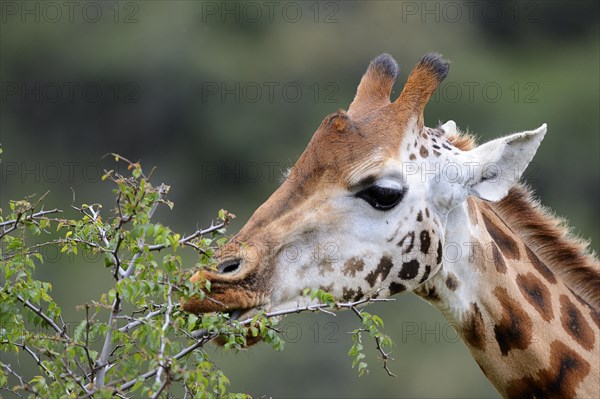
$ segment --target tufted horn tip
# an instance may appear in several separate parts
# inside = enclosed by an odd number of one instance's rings
[[[428,53],[422,58],[418,64],[418,66],[428,70],[434,74],[439,82],[443,81],[447,76],[449,72],[450,67],[450,63],[446,60],[438,53]]]
[[[404,87],[399,97],[394,103],[399,110],[403,109],[408,110],[413,115],[417,117],[417,121],[420,126],[423,126],[423,112],[426,105],[430,98],[441,82],[448,74],[449,70],[449,62],[436,53],[428,53],[420,60],[410,74]]]
[[[384,53],[374,58],[371,62],[367,70],[361,79],[354,99],[348,110],[348,115],[357,115],[363,113],[368,113],[375,109],[380,108],[390,103],[389,99],[393,85],[399,72],[398,64],[390,54]]]
[[[398,65],[394,58],[388,53],[383,53],[378,56],[371,61],[370,67],[379,73],[379,74],[384,75],[392,79],[396,79],[398,75],[399,69]]]

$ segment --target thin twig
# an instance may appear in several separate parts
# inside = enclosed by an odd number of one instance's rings
[[[13,375],[19,381],[21,389],[22,388],[26,391],[34,394],[36,398],[41,396],[40,395],[33,387],[32,387],[27,383],[23,380],[25,379],[13,370],[12,369],[9,364],[7,364],[0,362],[0,366],[1,366],[7,370],[9,374]],[[23,397],[10,389],[9,391],[16,394],[21,397]]]
[[[62,213],[63,211],[55,208],[55,209],[45,211],[43,210],[40,211],[29,215],[22,219],[20,217],[16,219],[0,222],[0,227],[3,227],[7,225],[18,223],[28,220],[38,219],[42,216],[49,214]],[[30,207],[32,208],[27,209],[24,213],[32,210],[35,209],[35,206]],[[22,217],[23,213],[21,213]]]
[[[23,396],[17,392],[13,390],[6,387],[0,387],[0,389],[4,390],[11,393],[11,394],[15,395],[19,398],[24,398],[24,396]]]
[[[375,339],[376,343],[376,348],[380,353],[382,357],[383,361],[383,367],[389,376],[393,377],[397,376],[393,373],[391,371],[388,367],[388,360],[395,360],[389,356],[391,352],[390,353],[386,353],[381,346],[380,337],[376,337]]]
[[[150,312],[145,316],[143,318],[137,319],[132,318],[128,316],[124,316],[130,319],[135,321],[132,321],[128,323],[128,324],[124,326],[119,328],[118,331],[123,332],[127,332],[134,328],[135,328],[145,323],[149,320],[165,312],[165,308],[161,308],[158,310]]]
[[[83,392],[88,392],[88,390],[84,385],[81,380],[85,380],[85,375],[81,377],[79,377],[73,373],[64,361],[64,359],[62,359],[63,364],[65,369],[66,370],[68,375],[76,382]]]
[[[16,295],[17,300],[18,300],[35,313],[45,321],[62,337],[70,341],[71,340],[66,331],[66,325],[61,328],[48,316],[39,308],[32,304],[29,300],[25,300],[22,296]]]
[[[152,399],[157,399],[167,386],[169,383],[170,382],[168,376],[163,382],[159,388],[152,397]],[[157,372],[157,376],[159,375]]]
[[[101,157],[102,159],[110,155],[116,158],[116,161],[121,160],[122,160],[130,166],[135,167],[135,166],[139,166],[139,161],[137,162],[133,162],[126,158],[118,154],[114,153],[108,153],[106,154],[105,154]],[[149,178],[142,172],[141,171],[141,175],[145,180],[149,180]],[[153,170],[150,172],[153,172],[154,168]]]
[[[41,243],[28,247],[28,251],[24,252],[14,252],[9,254],[5,256],[0,259],[2,261],[6,261],[16,256],[31,255],[37,253],[37,249],[53,245],[64,244],[71,242],[75,242],[86,245],[98,249],[102,252],[109,252],[109,250],[95,243],[77,238],[71,238],[65,239],[64,238],[55,240]]]
[[[216,231],[226,226],[225,222],[220,223],[215,225],[211,225],[209,228],[202,230],[198,229],[193,233],[180,239],[179,242],[180,245],[188,245],[193,246],[197,248],[198,247],[189,242],[195,238],[196,238]],[[152,245],[147,247],[149,251],[159,251],[163,249],[168,248],[171,244],[158,244]]]
[[[89,352],[89,331],[90,327],[89,312],[89,306],[86,302],[85,307],[86,322],[85,335],[85,345],[83,346],[86,356],[90,370],[90,380],[92,381],[94,380],[95,372],[93,361]]]
[[[26,221],[35,221],[39,219],[44,215],[58,213],[62,213],[62,210],[56,209],[45,211],[43,210],[33,214],[27,215],[23,218],[21,217],[27,212],[29,212],[36,208],[32,207],[23,212],[17,214],[17,218],[8,221],[0,222],[0,227],[3,229],[0,232],[0,238],[8,234],[17,229],[18,225],[22,224]],[[7,228],[5,226],[11,226]]]
[[[139,378],[146,380],[154,376],[158,371],[159,367],[141,375],[123,384],[118,387],[118,391],[122,392],[127,390],[131,388],[137,382]],[[177,360],[187,355],[196,349],[206,344],[209,340],[204,338],[197,341],[193,344],[182,350],[178,353],[171,358]]]
[[[41,361],[40,357],[28,346],[24,344],[12,343],[14,345],[20,347],[30,355],[34,360],[39,367],[51,378],[56,381],[56,378],[52,372],[46,368],[46,367]]]

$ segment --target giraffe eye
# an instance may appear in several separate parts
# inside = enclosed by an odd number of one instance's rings
[[[405,193],[405,189],[400,189],[377,186],[372,186],[356,194],[357,197],[364,200],[377,210],[387,210],[391,209],[397,205],[403,197]]]

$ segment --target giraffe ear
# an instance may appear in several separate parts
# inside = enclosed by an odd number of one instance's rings
[[[535,154],[547,130],[547,126],[545,124],[534,130],[514,134],[490,141],[472,150],[462,154],[462,165],[468,177],[464,183],[469,195],[473,195],[488,201],[499,201],[506,195],[514,183],[518,181]]]

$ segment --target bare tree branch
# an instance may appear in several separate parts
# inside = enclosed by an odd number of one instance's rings
[[[30,221],[35,219],[39,219],[43,216],[49,214],[51,214],[62,213],[63,211],[59,209],[53,209],[51,210],[43,211],[43,210],[26,216],[25,218],[21,218],[0,222],[0,227],[3,227],[8,225],[21,223],[25,221]]]
[[[7,341],[5,343],[18,347],[22,349],[30,355],[40,369],[42,369],[45,374],[54,381],[57,381],[56,376],[49,370],[47,368],[42,362],[40,357],[28,346],[24,344]]]
[[[165,312],[165,308],[161,308],[157,310],[150,312],[142,318],[136,319],[129,316],[123,316],[128,319],[133,320],[124,326],[119,328],[118,331],[123,332],[128,332],[133,329],[145,323],[149,320]]]
[[[165,319],[162,328],[161,343],[158,356],[161,367],[158,371],[155,378],[156,382],[160,382],[162,373],[165,368],[164,359],[164,353],[166,345],[166,332],[169,326],[171,321],[170,316],[173,306],[171,295],[172,293],[172,286],[173,285],[169,284],[169,288],[167,294],[167,309],[165,315]],[[167,375],[165,382],[169,379]]]
[[[338,302],[331,305],[329,304],[319,303],[266,313],[265,317],[270,318],[283,315],[305,312],[312,312],[327,308],[342,309],[354,309],[358,306],[373,302],[383,302],[396,301],[392,298],[379,298],[367,297],[360,300],[352,302]],[[209,333],[205,330],[197,330],[190,335],[199,340],[170,358],[174,360],[177,360],[187,355],[195,350],[203,346],[212,339],[218,336],[218,332]],[[156,375],[163,366],[160,366],[143,374],[135,379],[133,379],[121,385],[117,389],[118,392],[123,392],[133,387],[139,378],[146,380]],[[241,321],[230,321],[230,323],[236,323],[240,325],[249,325],[252,321],[252,317]]]
[[[192,352],[196,349],[201,347],[207,343],[212,337],[210,338],[203,338],[197,341],[193,344],[182,350],[178,353],[171,358],[177,360],[187,355]],[[131,388],[137,382],[140,377],[145,380],[154,376],[158,371],[160,367],[149,371],[136,378],[129,381],[123,384],[118,387],[118,391],[122,392],[127,390]]]
[[[169,378],[167,377],[163,382],[157,391],[152,395],[152,399],[157,399],[167,386],[170,382]],[[157,376],[159,375],[158,373]]]
[[[42,210],[36,213],[27,213],[33,211],[39,202],[24,211],[17,214],[17,218],[8,221],[0,222],[0,238],[10,233],[16,229],[19,225],[24,223],[27,221],[34,222],[34,223],[38,220],[43,219],[43,216],[50,214],[62,213],[62,210],[54,209],[46,211]]]
[[[100,356],[97,362],[97,366],[99,369],[96,375],[95,384],[100,387],[105,386],[105,377],[109,364],[108,360],[112,351],[112,336],[116,321],[116,317],[120,310],[120,298],[117,292],[115,299],[113,302],[112,307],[107,324],[108,328]],[[122,279],[129,278],[135,269],[136,262],[141,255],[144,243],[143,241],[139,243],[140,251],[135,253],[126,271],[122,275]],[[169,188],[163,184],[158,187],[158,191],[161,199],[165,195]],[[158,202],[155,202],[152,206],[148,214],[148,220],[152,217],[158,206]]]

